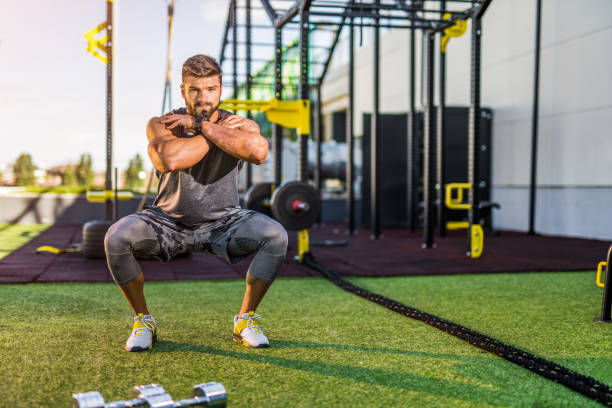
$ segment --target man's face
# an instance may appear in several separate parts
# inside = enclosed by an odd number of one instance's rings
[[[217,110],[219,105],[222,91],[222,86],[219,76],[215,75],[207,77],[200,77],[186,76],[181,87],[181,93],[185,100],[187,111],[194,116],[205,114],[210,118],[213,113]]]

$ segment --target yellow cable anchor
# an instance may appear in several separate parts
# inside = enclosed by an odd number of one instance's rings
[[[440,51],[445,54],[447,45],[451,37],[455,37],[456,38],[462,36],[466,32],[468,25],[467,21],[462,19],[457,19],[454,24],[448,27],[443,30],[444,34],[441,38],[440,43]],[[452,17],[452,13],[445,13],[442,17],[443,20],[447,20]]]
[[[106,45],[109,36],[105,35],[99,39],[94,36],[107,28],[107,22],[104,22],[84,34],[84,38],[87,40],[88,44],[86,50],[106,65],[108,64],[108,51]]]

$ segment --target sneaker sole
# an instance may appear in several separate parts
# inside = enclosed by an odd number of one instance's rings
[[[152,349],[153,345],[157,340],[157,336],[155,333],[152,339],[152,343],[151,343],[148,348],[144,347],[134,347],[130,349],[129,350],[126,346],[126,351],[131,352],[138,352],[147,351]]]
[[[269,348],[269,344],[264,344],[257,346],[253,346],[247,343],[240,335],[233,333],[233,338],[232,338],[234,342],[240,343],[244,346],[250,348]]]

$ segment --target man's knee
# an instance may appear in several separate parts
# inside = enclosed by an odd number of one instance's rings
[[[269,249],[276,253],[286,253],[288,242],[288,235],[286,230],[281,224],[274,220],[268,219],[264,226],[262,226],[261,232],[263,241],[265,242],[264,246]]]
[[[119,223],[115,223],[110,227],[105,236],[104,245],[105,251],[107,255],[112,254],[123,254],[131,251],[131,247],[129,237],[124,229],[119,228]]]

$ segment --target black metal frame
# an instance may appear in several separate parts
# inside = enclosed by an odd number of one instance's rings
[[[471,72],[471,88],[468,180],[471,184],[469,198],[472,209],[468,212],[469,226],[479,222],[478,203],[478,164],[480,100],[480,53],[481,19],[492,0],[442,0],[427,2],[427,9],[422,1],[384,0],[372,0],[368,3],[351,1],[317,0],[294,0],[286,10],[275,9],[268,0],[260,1],[269,18],[276,37],[275,68],[277,72],[275,83],[276,95],[280,98],[280,76],[279,39],[283,30],[298,24],[300,56],[299,98],[310,99],[310,86],[308,82],[309,64],[309,49],[317,46],[309,43],[309,33],[312,26],[336,26],[336,35],[323,68],[322,74],[315,85],[317,96],[314,130],[317,142],[317,169],[314,174],[320,174],[321,111],[320,102],[320,89],[346,17],[350,19],[351,32],[350,37],[351,45],[349,75],[349,111],[347,115],[347,128],[349,135],[349,157],[347,161],[348,229],[351,234],[354,230],[353,161],[354,113],[353,64],[354,26],[375,28],[374,53],[374,111],[372,116],[371,205],[372,238],[380,238],[380,196],[377,164],[380,157],[379,66],[380,28],[400,28],[409,29],[411,34],[410,93],[410,109],[408,117],[408,186],[407,204],[410,231],[416,229],[418,209],[417,176],[414,165],[417,156],[416,135],[414,44],[415,31],[420,29],[428,39],[427,68],[427,104],[425,108],[425,136],[426,152],[423,163],[425,209],[423,247],[430,248],[434,246],[435,207],[434,181],[438,182],[438,194],[439,234],[444,235],[444,160],[442,147],[444,127],[444,101],[445,61],[441,54],[440,73],[440,102],[438,108],[437,166],[435,166],[433,125],[434,117],[434,83],[433,79],[434,43],[435,35],[454,24],[456,20],[471,18],[473,22]],[[307,181],[307,135],[299,135],[298,180]],[[233,28],[233,42],[236,47],[235,23],[229,17],[225,29],[226,38],[230,24]],[[275,162],[275,183],[279,181],[280,164]],[[275,146],[280,146],[280,131],[275,127]],[[227,41],[224,37],[221,49],[221,61],[223,61]],[[448,11],[452,17],[443,21],[442,15]],[[452,5],[460,5],[463,10],[458,12]],[[235,7],[237,0],[232,0],[230,7]],[[279,151],[274,159],[280,160]],[[360,22],[355,24],[354,18],[359,18]],[[317,186],[321,182],[317,176]]]

